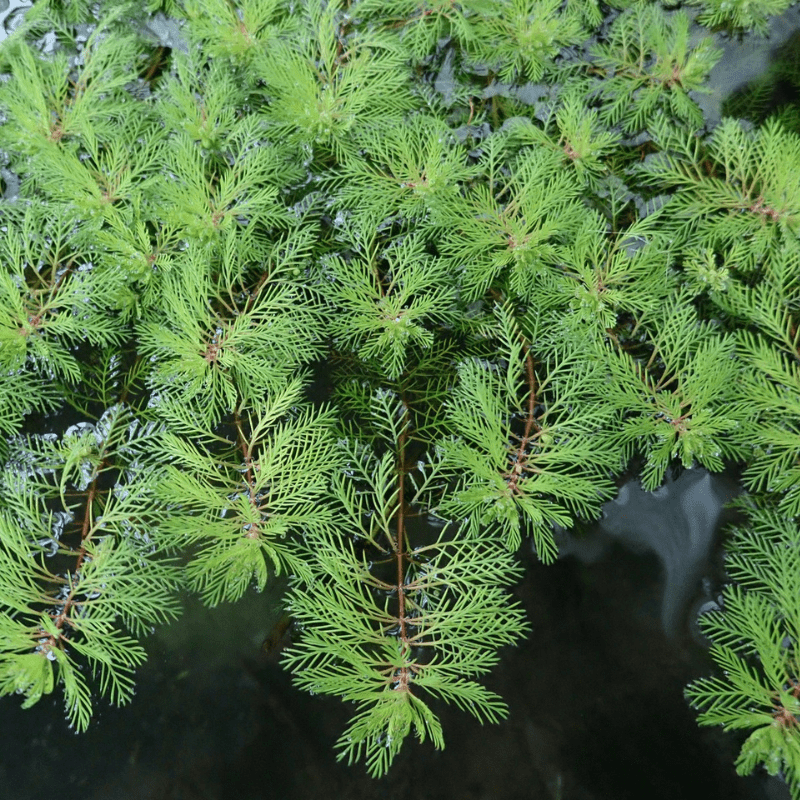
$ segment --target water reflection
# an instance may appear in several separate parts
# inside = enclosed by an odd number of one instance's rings
[[[559,542],[560,557],[575,556],[584,563],[596,563],[616,542],[636,553],[652,553],[659,559],[663,576],[660,618],[663,631],[672,638],[687,627],[686,610],[700,587],[703,574],[708,571],[711,551],[723,506],[739,492],[736,483],[725,476],[712,474],[700,468],[684,471],[676,480],[669,475],[663,485],[654,492],[644,491],[636,477],[622,484],[617,498],[605,504],[598,529],[584,536],[563,533]]]
[[[8,37],[21,21],[24,15],[24,11],[32,6],[32,0],[0,0],[0,42]]]
[[[735,490],[735,484],[692,470],[655,495],[640,492],[634,483],[608,506],[594,559],[565,558],[547,567],[527,553],[525,578],[514,590],[533,625],[532,634],[518,647],[508,647],[485,683],[505,698],[511,713],[503,724],[484,726],[455,708],[433,704],[446,732],[445,751],[408,741],[387,778],[375,783],[359,768],[337,763],[332,748],[351,711],[336,699],[298,693],[279,663],[279,646],[263,648],[270,605],[262,595],[248,595],[242,603],[209,610],[194,602],[183,617],[147,641],[151,660],[138,674],[138,691],[131,706],[121,710],[104,707],[87,735],[73,736],[64,723],[61,702],[47,699],[25,712],[9,697],[0,704],[5,734],[0,769],[0,800],[39,800],[57,786],[60,800],[334,800],[568,800],[668,800],[697,796],[707,800],[789,800],[784,785],[766,777],[739,778],[732,767],[739,745],[734,736],[699,727],[682,693],[687,682],[712,670],[706,651],[678,626],[673,639],[663,635],[664,620],[689,618],[695,577],[720,550],[710,537],[722,501]],[[684,531],[668,544],[655,537],[665,526],[664,517]]]

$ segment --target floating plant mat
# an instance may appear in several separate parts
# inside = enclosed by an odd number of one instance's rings
[[[136,4],[48,2],[34,4],[0,50],[3,176],[0,306],[0,694],[19,695],[24,709],[8,708],[16,745],[32,745],[33,768],[20,755],[2,767],[16,799],[54,785],[82,796],[290,797],[294,796],[633,797],[800,795],[800,687],[794,649],[800,635],[800,460],[800,294],[800,141],[795,52],[782,44],[768,73],[721,106],[695,102],[723,51],[704,25],[767,31],[769,19],[746,3],[688,13],[623,1],[604,18],[597,5],[494,0],[387,12],[380,2],[153,1],[146,22]],[[723,503],[739,493],[724,541],[718,541]],[[743,728],[739,738],[695,726],[701,724]]]

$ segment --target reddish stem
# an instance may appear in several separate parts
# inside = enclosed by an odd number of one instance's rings
[[[523,434],[516,455],[515,463],[507,477],[509,486],[513,492],[520,493],[518,482],[527,461],[526,449],[530,441],[532,429],[535,423],[534,414],[535,408],[536,386],[535,377],[533,369],[533,361],[528,344],[522,343],[525,350],[525,363],[529,390],[528,395],[528,411]]]

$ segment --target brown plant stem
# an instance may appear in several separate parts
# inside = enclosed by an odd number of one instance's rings
[[[406,607],[404,587],[404,566],[403,562],[405,542],[404,519],[404,494],[405,464],[404,453],[407,435],[404,427],[397,442],[398,454],[398,497],[397,532],[395,546],[395,554],[397,566],[398,613],[400,628],[400,636],[404,649],[408,646],[408,639],[406,627]],[[403,416],[407,418],[408,412],[407,406]]]
[[[527,405],[528,405],[523,434],[519,442],[513,465],[506,477],[509,487],[514,493],[521,494],[518,483],[523,471],[529,469],[527,465],[528,457],[526,450],[531,440],[536,434],[531,434],[535,425],[537,432],[541,429],[535,420],[535,411],[537,388],[536,379],[534,371],[534,361],[529,343],[520,331],[519,337],[525,356],[525,365],[528,388]]]
[[[92,507],[97,490],[97,475],[92,482],[87,496],[84,517],[81,532],[81,542],[76,561],[76,565],[73,574],[77,576],[86,557],[86,548],[85,544],[89,534],[92,516]],[[70,622],[68,618],[71,608],[76,604],[75,597],[78,582],[72,585],[69,593],[61,605],[61,610],[53,617],[56,628],[60,634],[57,641],[69,641],[68,637],[61,631],[65,624]],[[56,636],[49,635],[48,640],[42,652],[46,654],[47,650],[52,649],[57,646]],[[103,469],[101,464],[98,474]]]

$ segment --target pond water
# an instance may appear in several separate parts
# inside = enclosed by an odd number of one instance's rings
[[[336,763],[332,746],[348,720],[348,709],[340,701],[297,693],[279,664],[279,646],[266,653],[261,646],[277,619],[273,595],[250,595],[240,604],[210,610],[190,601],[182,618],[147,641],[151,660],[139,671],[137,697],[125,710],[102,706],[90,731],[77,737],[67,729],[60,700],[47,699],[26,712],[10,697],[0,703],[4,736],[0,788],[1,800],[212,800],[291,800],[295,798],[404,798],[478,800],[642,800],[701,797],[707,800],[784,800],[790,795],[779,781],[764,776],[740,779],[733,770],[738,740],[715,729],[700,729],[682,693],[687,682],[712,670],[693,623],[699,606],[714,594],[720,575],[720,546],[715,533],[728,516],[717,516],[722,502],[735,492],[732,478],[714,478],[692,470],[653,496],[640,491],[636,482],[625,483],[618,501],[607,504],[605,518],[579,542],[564,543],[573,553],[547,568],[528,555],[524,580],[514,589],[533,625],[532,634],[518,647],[508,648],[486,683],[505,698],[511,714],[503,724],[483,726],[457,710],[436,706],[445,727],[445,751],[408,741],[388,777],[375,783],[361,768]],[[655,531],[673,538],[669,547],[650,538]],[[665,505],[678,509],[664,527]]]
[[[8,36],[14,29],[21,20],[25,10],[31,6],[31,0],[0,0],[0,41]]]

